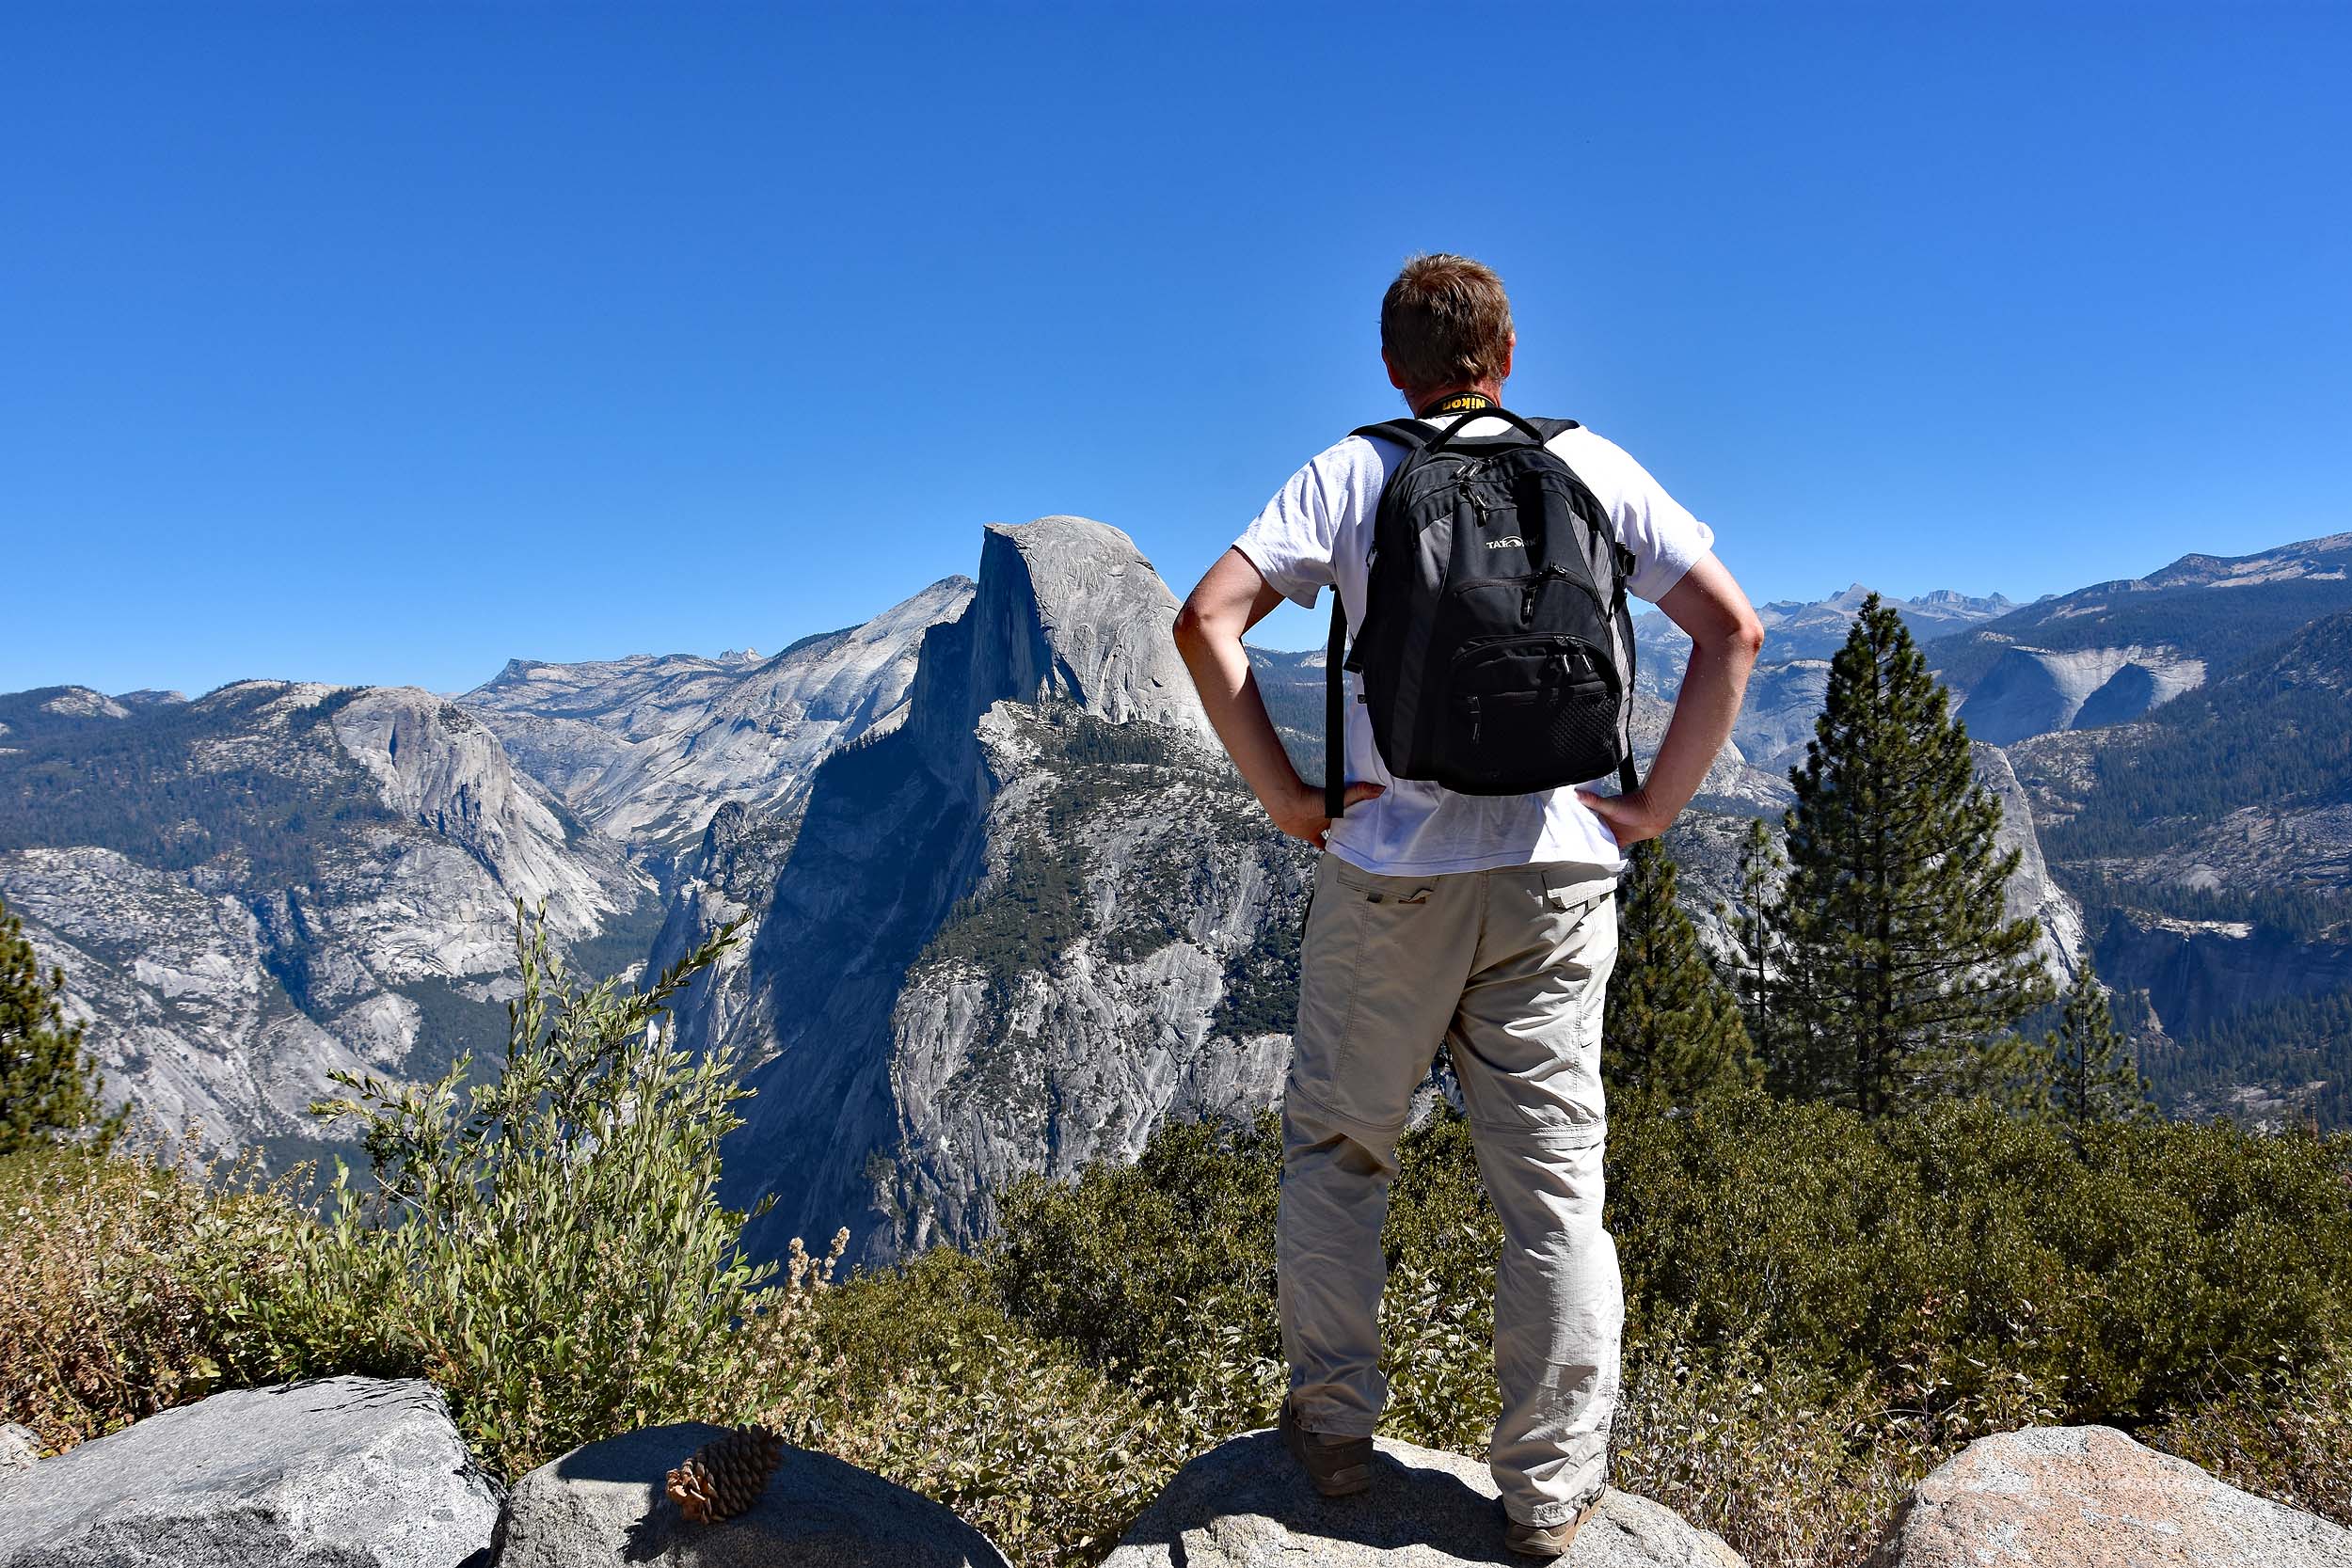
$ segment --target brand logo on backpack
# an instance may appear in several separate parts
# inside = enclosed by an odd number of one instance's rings
[[[1509,548],[1525,548],[1527,540],[1518,535],[1507,535],[1486,542],[1486,547],[1490,550]]]

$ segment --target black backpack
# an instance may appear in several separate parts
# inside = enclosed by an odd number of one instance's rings
[[[1493,406],[1470,413],[1441,433],[1413,419],[1363,427],[1353,433],[1406,448],[1382,492],[1370,552],[1365,620],[1346,655],[1344,668],[1361,674],[1374,738],[1393,777],[1434,782],[1464,795],[1510,796],[1604,778],[1613,770],[1628,792],[1637,787],[1630,730],[1634,650],[1624,594],[1632,561],[1597,497],[1546,444],[1575,420],[1530,420]],[[1342,816],[1345,758],[1343,653],[1346,613],[1335,591],[1327,666],[1327,816]],[[1462,438],[1463,428],[1487,418],[1517,427],[1494,437]]]

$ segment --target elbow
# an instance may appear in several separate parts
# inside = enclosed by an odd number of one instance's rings
[[[1765,628],[1751,610],[1741,614],[1732,630],[1728,641],[1736,656],[1752,664],[1760,656],[1765,639]]]
[[[1753,666],[1760,654],[1765,635],[1763,626],[1752,610],[1742,610],[1740,614],[1717,622],[1702,634],[1694,632],[1692,637],[1694,648],[1703,649],[1710,657],[1742,668]]]
[[[1188,600],[1179,610],[1173,625],[1173,639],[1180,651],[1189,655],[1205,647],[1211,637],[1210,619],[1192,601]]]

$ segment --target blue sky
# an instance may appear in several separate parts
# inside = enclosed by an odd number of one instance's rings
[[[504,661],[759,645],[852,621],[977,560],[979,524],[1069,510],[1126,528],[1181,594],[1294,467],[1352,425],[1394,411],[1376,357],[1376,296],[1406,254],[1453,248],[1488,259],[1512,285],[1521,336],[1518,407],[1578,418],[1627,446],[1718,531],[1719,550],[1757,598],[1818,596],[1857,579],[1905,594],[1941,586],[2022,596],[2352,527],[2352,241],[2344,165],[2352,138],[2352,7],[1347,8],[205,5],[7,5],[0,26],[0,521],[8,565],[0,686],[206,687],[249,674],[467,688]],[[1286,610],[1264,640],[1306,646],[1320,621]]]

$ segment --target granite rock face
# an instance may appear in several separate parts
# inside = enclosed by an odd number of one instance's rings
[[[2030,1428],[1978,1440],[1921,1481],[1872,1559],[1872,1568],[1979,1568],[2012,1563],[2046,1568],[2352,1568],[2352,1530],[2241,1491],[2185,1461],[2147,1449],[2110,1428]]]
[[[1754,761],[1786,778],[1788,768],[1801,765],[1825,701],[1831,662],[1827,658],[1793,658],[1757,667],[1749,684],[1733,738]]]
[[[828,758],[789,832],[746,817],[716,819],[675,894],[657,964],[737,912],[758,921],[740,969],[700,989],[681,1012],[683,1038],[741,1051],[756,1091],[728,1155],[729,1203],[776,1202],[753,1229],[759,1251],[849,1226],[863,1258],[987,1232],[996,1188],[1028,1170],[1065,1174],[1094,1156],[1131,1157],[1168,1115],[1248,1116],[1274,1101],[1289,1052],[1284,940],[1294,948],[1310,861],[1268,826],[1211,738],[1171,642],[1176,600],[1122,532],[1080,518],[986,531],[979,580],[962,615],[926,631],[902,724]]]
[[[1235,1437],[1187,1465],[1130,1528],[1104,1568],[1279,1568],[1311,1563],[1319,1568],[1444,1568],[1447,1564],[1517,1562],[1502,1546],[1503,1516],[1487,1465],[1478,1461],[1389,1440],[1376,1440],[1375,1486],[1366,1494],[1327,1499],[1315,1494],[1273,1431]],[[1562,1568],[1742,1568],[1744,1560],[1714,1534],[1698,1529],[1661,1506],[1612,1489],[1581,1528]]]
[[[515,902],[545,907],[557,942],[575,946],[659,913],[650,879],[512,765],[493,734],[461,709],[421,690],[246,681],[188,703],[104,707],[8,698],[16,750],[0,767],[28,766],[78,784],[52,828],[19,829],[19,847],[0,853],[0,895],[22,916],[40,959],[65,969],[67,1011],[86,1022],[112,1100],[129,1099],[172,1134],[191,1126],[208,1153],[319,1136],[307,1107],[333,1070],[373,1070],[395,1080],[437,1071],[464,1043],[481,1051],[504,1039],[503,1001],[513,992]],[[135,765],[138,790],[108,785]]]
[[[499,1511],[498,1489],[472,1464],[436,1391],[427,1383],[347,1377],[226,1393],[153,1417],[40,1464],[0,1485],[0,1568],[483,1568]]]
[[[2005,752],[1984,742],[1971,742],[1972,763],[1976,781],[2000,800],[2003,817],[1994,842],[2001,852],[2015,850],[2021,859],[2005,890],[2006,914],[2011,919],[2031,919],[2037,927],[2037,957],[2061,989],[2078,969],[2084,943],[2083,917],[2079,904],[2057,883],[2042,853],[2029,799]]]
[[[1694,798],[1693,806],[1698,811],[1777,818],[1793,800],[1793,792],[1785,774],[1753,767],[1735,736],[1717,753]],[[1638,764],[1645,772],[1655,757],[1673,717],[1673,704],[1636,691],[1633,701],[1631,730]],[[1613,780],[1605,787],[1613,791],[1616,786]]]
[[[818,1568],[1005,1568],[1005,1559],[986,1538],[942,1506],[867,1472],[824,1455],[789,1448],[759,1502],[742,1515],[711,1526],[689,1524],[663,1494],[664,1474],[723,1429],[686,1422],[639,1431],[580,1449],[519,1479],[497,1525],[498,1568],[603,1568],[645,1562],[696,1568],[763,1568],[786,1562]]]
[[[1116,724],[1141,721],[1214,739],[1171,636],[1178,601],[1126,534],[1107,525],[1069,515],[1051,515],[1022,526],[989,525],[984,536],[980,585],[973,609],[977,637],[972,678],[975,689],[999,699],[1028,703],[1063,701]]]
[[[623,880],[610,858],[582,853],[542,791],[513,768],[495,734],[461,708],[416,689],[366,689],[335,711],[331,727],[344,752],[370,776],[382,805],[401,822],[427,830],[491,871],[502,908],[516,898],[534,908],[544,901],[558,933],[581,936],[596,928],[597,916],[613,911]]]
[[[389,1064],[402,1053],[397,1028],[356,1029],[348,1039],[296,1007],[271,974],[268,944],[250,908],[230,891],[209,892],[108,848],[76,847],[0,854],[0,894],[22,917],[41,962],[60,966],[67,975],[66,1011],[90,1025],[87,1038],[104,1071],[109,1099],[126,1098],[167,1129],[194,1128],[207,1150],[238,1149],[251,1138],[300,1130],[310,1100],[329,1090],[328,1073]]]
[[[0,1478],[14,1472],[31,1469],[40,1460],[40,1443],[35,1433],[21,1424],[11,1422],[0,1425]]]
[[[917,651],[928,627],[961,614],[974,593],[970,578],[944,578],[860,626],[803,639],[770,658],[745,654],[645,657],[569,665],[514,660],[495,679],[456,700],[498,733],[513,754],[582,818],[611,837],[636,847],[689,847],[724,805],[739,804],[761,816],[794,816],[817,765],[833,750],[894,728],[903,718]]]
[[[1959,716],[1977,738],[1999,744],[2078,727],[2090,728],[2133,719],[2205,681],[2206,662],[2173,647],[2133,645],[2056,650],[2011,644],[1999,651],[1991,667],[1959,706]]]

